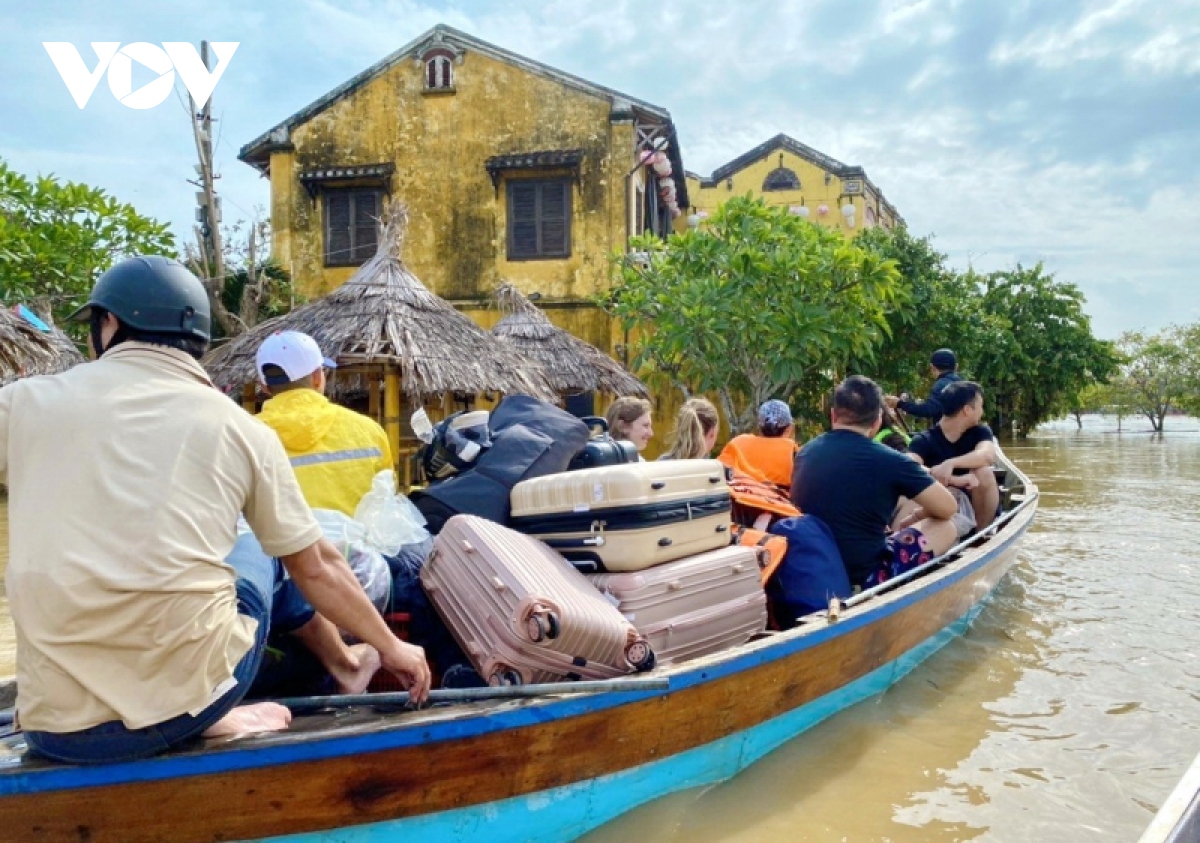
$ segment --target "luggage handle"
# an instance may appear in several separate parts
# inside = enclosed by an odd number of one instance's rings
[[[550,547],[556,549],[567,549],[583,547],[603,547],[606,543],[604,535],[593,535],[586,538],[575,538],[543,539],[542,541]]]
[[[590,438],[600,437],[609,432],[609,428],[606,417],[596,416],[584,416],[579,418],[588,428]]]

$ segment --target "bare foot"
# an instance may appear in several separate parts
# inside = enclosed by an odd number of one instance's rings
[[[337,683],[341,694],[360,694],[365,692],[371,679],[381,666],[381,660],[377,651],[371,646],[365,643],[355,645],[348,648],[353,664],[336,665],[329,668],[331,674]]]
[[[292,718],[290,710],[283,706],[272,702],[262,702],[235,707],[211,727],[203,732],[203,736],[208,738],[282,730],[287,728]]]

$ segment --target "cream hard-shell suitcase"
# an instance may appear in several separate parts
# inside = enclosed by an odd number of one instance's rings
[[[585,572],[596,573],[639,570],[730,544],[731,505],[724,467],[718,461],[699,459],[630,463],[544,476],[520,483],[512,490],[510,526],[544,541]]]

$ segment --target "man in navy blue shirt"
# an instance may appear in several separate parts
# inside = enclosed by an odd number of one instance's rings
[[[995,517],[999,500],[999,489],[992,468],[996,458],[995,438],[989,427],[983,423],[983,392],[979,384],[968,381],[960,381],[951,384],[941,393],[940,401],[945,413],[936,425],[914,437],[909,446],[911,453],[918,457],[936,479],[945,485],[951,485],[953,477],[973,474],[978,481],[969,491],[977,528],[981,530],[991,524]]]
[[[906,392],[898,396],[885,396],[885,402],[890,409],[899,409],[912,416],[928,419],[930,424],[936,424],[944,412],[941,400],[942,393],[950,384],[962,381],[962,377],[957,372],[957,361],[955,353],[951,349],[943,348],[936,351],[931,355],[930,362],[931,368],[936,376],[929,398],[923,401],[912,400]]]
[[[790,497],[803,513],[816,516],[830,527],[852,585],[863,586],[901,550],[889,543],[888,532],[901,496],[913,500],[923,510],[923,519],[914,524],[916,536],[911,533],[906,538],[917,539],[937,556],[949,549],[957,538],[954,525],[948,520],[958,509],[952,494],[924,468],[907,456],[872,440],[882,424],[882,391],[872,380],[861,376],[851,376],[836,388],[831,414],[832,430],[808,442],[797,455]]]

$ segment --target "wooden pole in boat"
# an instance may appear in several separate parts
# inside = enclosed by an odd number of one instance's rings
[[[454,703],[476,701],[533,698],[569,694],[622,692],[627,693],[670,690],[669,679],[647,678],[551,683],[508,686],[435,690],[431,691],[427,700],[431,703]],[[339,708],[354,706],[405,705],[409,704],[409,694],[405,692],[300,697],[276,699],[276,703],[297,710],[309,710],[332,707]]]
[[[406,489],[411,480],[400,466],[400,417],[401,409],[399,375],[395,363],[385,365],[384,389],[383,425],[401,485],[401,489]]]

